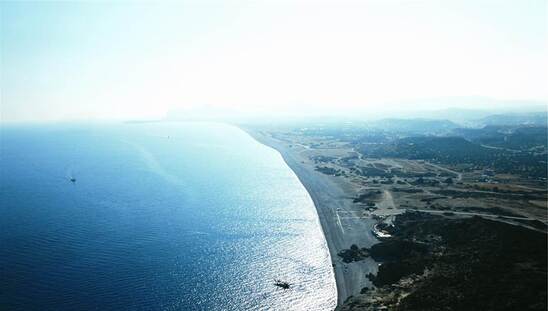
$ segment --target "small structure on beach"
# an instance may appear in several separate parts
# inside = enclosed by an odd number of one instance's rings
[[[373,226],[372,232],[378,239],[389,238],[392,236],[386,229],[390,226],[394,226],[384,223],[378,223]]]

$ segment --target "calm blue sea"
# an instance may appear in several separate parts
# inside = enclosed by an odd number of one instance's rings
[[[260,144],[236,127],[213,123],[128,123],[120,124],[9,125],[1,127],[0,137],[0,310],[330,310],[336,306],[336,288],[327,247],[312,200],[297,178],[276,151]],[[279,278],[294,284],[290,290],[277,289],[272,282]]]

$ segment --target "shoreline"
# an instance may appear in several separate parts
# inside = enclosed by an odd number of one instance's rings
[[[346,263],[336,254],[345,249],[349,249],[353,243],[361,247],[369,247],[378,242],[372,232],[373,227],[376,222],[372,219],[367,219],[360,216],[344,186],[329,176],[316,171],[307,157],[297,150],[292,149],[281,141],[275,139],[259,131],[247,128],[241,128],[258,142],[277,151],[295,174],[309,194],[315,206],[323,233],[326,240],[330,255],[336,283],[337,293],[337,306],[341,306],[350,296],[359,294],[363,287],[372,287],[371,281],[365,276],[370,273],[376,273],[379,264],[370,258],[358,262]]]

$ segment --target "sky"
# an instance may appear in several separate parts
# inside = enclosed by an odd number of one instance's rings
[[[437,0],[425,1],[366,0],[360,1],[335,0],[215,1],[204,0],[169,2],[94,1],[68,2],[0,2],[0,52],[1,121],[96,119],[130,119],[161,118],[169,111],[218,111],[268,115],[334,113],[406,108],[404,102],[416,107],[421,98],[455,98],[460,96],[501,100],[526,100],[547,101],[548,94],[548,1],[534,0]],[[441,108],[446,104],[433,102]]]

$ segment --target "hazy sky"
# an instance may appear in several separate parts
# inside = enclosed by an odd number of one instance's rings
[[[546,100],[548,96],[548,48],[547,1],[462,0],[402,1],[287,1],[194,1],[153,3],[113,2],[1,3],[1,114],[4,121],[75,118],[132,118],[159,117],[172,107],[196,107],[209,106],[255,112],[317,111],[355,109],[383,109],[402,99],[479,95],[502,99],[527,99]]]

